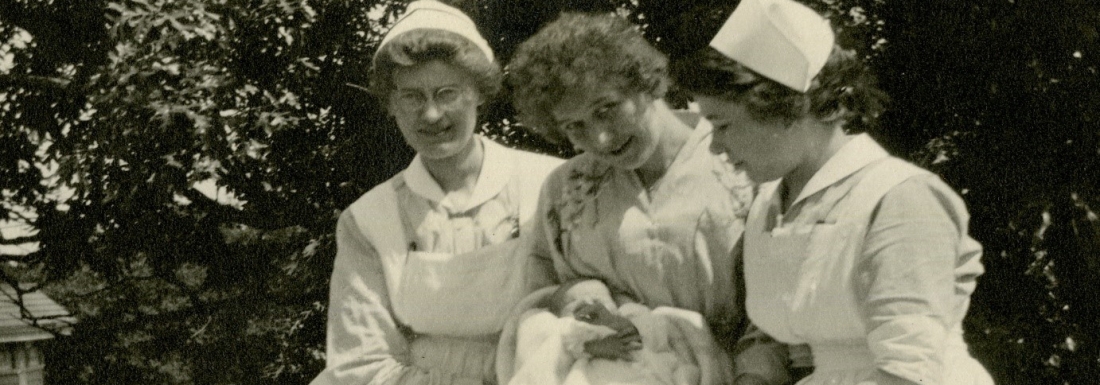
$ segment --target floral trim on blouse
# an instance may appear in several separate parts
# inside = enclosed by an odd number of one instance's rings
[[[733,217],[743,222],[747,218],[750,207],[755,194],[756,185],[749,179],[744,171],[736,168],[726,160],[725,155],[722,155],[711,171],[716,177],[721,185],[727,189],[734,197]]]
[[[578,164],[570,168],[568,176],[563,184],[559,201],[555,203],[553,208],[548,210],[547,217],[548,222],[557,232],[553,243],[560,253],[565,254],[567,248],[564,242],[566,235],[572,230],[580,225],[587,206],[591,206],[591,226],[599,217],[596,202],[596,198],[602,186],[609,182],[613,174],[611,166],[599,161],[586,161]]]

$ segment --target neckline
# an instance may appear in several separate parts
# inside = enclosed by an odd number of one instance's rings
[[[706,136],[710,134],[711,128],[708,121],[699,117],[696,113],[689,111],[676,111],[670,110],[671,116],[678,123],[688,128],[689,132],[686,139],[681,143],[676,152],[660,177],[654,179],[653,183],[647,186],[643,181],[637,170],[633,170],[629,173],[634,182],[641,187],[642,193],[647,202],[652,201],[653,197],[667,182],[667,177],[672,170],[692,155]],[[694,126],[687,124],[694,121]]]

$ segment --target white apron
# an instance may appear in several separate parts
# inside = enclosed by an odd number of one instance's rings
[[[530,291],[526,282],[528,258],[520,258],[524,244],[516,238],[461,254],[416,251],[411,249],[392,182],[386,182],[364,205],[356,207],[366,236],[380,256],[392,310],[398,324],[406,326],[414,333],[410,340],[410,359],[413,366],[447,371],[467,377],[493,378],[497,338],[512,307]],[[514,214],[520,216],[530,210],[514,207]]]
[[[768,218],[769,207],[774,204],[778,182],[763,184],[748,217],[745,235],[745,254],[746,306],[749,317],[755,325],[779,341],[790,344],[810,344],[815,366],[814,373],[800,381],[798,385],[854,385],[871,377],[876,371],[875,357],[868,344],[869,331],[866,323],[859,288],[869,278],[860,276],[858,266],[862,245],[876,205],[890,189],[907,179],[926,171],[894,158],[886,158],[865,167],[874,167],[851,190],[829,189],[824,194],[847,194],[832,208],[820,208],[821,212],[804,212],[799,218],[810,215],[812,220],[782,226],[781,219]],[[993,384],[988,374],[969,354],[962,338],[961,324],[947,333],[943,385]],[[832,201],[827,196],[821,202]]]

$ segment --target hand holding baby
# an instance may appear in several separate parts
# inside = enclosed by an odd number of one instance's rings
[[[572,316],[578,321],[609,328],[616,333],[584,342],[584,351],[593,357],[614,360],[631,360],[631,353],[642,348],[642,340],[637,328],[630,320],[618,313],[617,307],[607,287],[601,282],[594,280],[580,280],[564,287],[552,296],[550,308],[559,316]]]

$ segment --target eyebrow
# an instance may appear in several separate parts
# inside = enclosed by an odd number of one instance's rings
[[[586,116],[588,112],[615,99],[609,95],[605,94],[600,96],[585,107],[590,111],[586,111]],[[582,119],[575,119],[563,120],[556,116],[557,114],[550,110],[552,121],[555,126],[560,126],[566,123],[575,121],[584,120]]]
[[[601,105],[606,104],[612,99],[614,99],[607,95],[601,95],[595,100],[591,103],[589,105],[590,108],[601,106]]]
[[[426,90],[434,92],[444,88],[449,88],[447,87],[456,88],[461,88],[460,84],[456,83],[452,83],[448,84],[445,84],[431,89],[427,89],[418,87],[397,87],[396,90],[399,91],[419,91]]]

